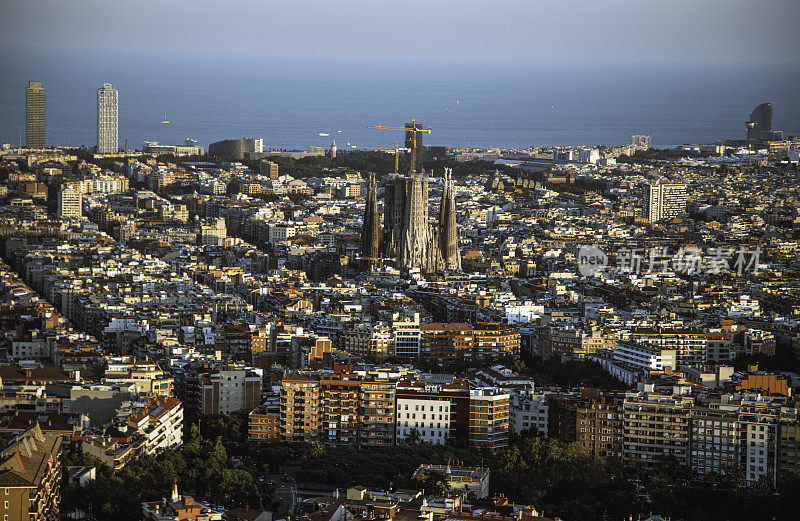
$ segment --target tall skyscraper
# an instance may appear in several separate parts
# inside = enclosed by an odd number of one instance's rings
[[[664,183],[659,181],[650,184],[645,187],[643,206],[643,210],[644,216],[651,222],[656,222],[665,219],[677,217],[686,212],[686,185],[678,183]]]
[[[380,227],[377,206],[377,191],[375,178],[374,174],[370,173],[366,201],[362,232],[361,270],[367,272],[371,271],[377,267],[379,263],[378,258],[380,254],[379,248],[380,242]]]
[[[445,168],[444,183],[440,209],[439,222],[439,248],[442,257],[444,270],[461,270],[461,261],[458,240],[458,235],[456,219],[456,212],[452,179],[452,169]]]
[[[118,152],[118,91],[112,87],[111,83],[104,83],[97,93],[97,152],[101,154],[114,154]]]
[[[46,145],[46,117],[45,90],[40,81],[29,81],[29,85],[26,89],[26,146],[29,148],[44,148]]]
[[[770,102],[766,102],[759,105],[751,112],[749,121],[746,122],[747,138],[748,142],[756,141],[761,139],[762,133],[768,133],[772,131],[772,124],[774,103]]]

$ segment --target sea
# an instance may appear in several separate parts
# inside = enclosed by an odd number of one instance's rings
[[[538,145],[616,145],[629,143],[630,134],[650,134],[654,148],[745,138],[745,122],[754,107],[764,101],[774,101],[774,127],[789,135],[800,135],[800,66],[784,65],[713,63],[537,63],[523,60],[486,62],[446,62],[428,58],[382,61],[310,56],[273,57],[268,54],[216,55],[96,50],[92,49],[0,46],[0,142],[16,145],[25,140],[25,90],[28,80],[42,81],[46,90],[47,144],[52,145],[96,145],[96,90],[106,81],[119,90],[119,147],[141,148],[146,140],[173,145],[191,138],[205,146],[220,139],[263,138],[265,148],[298,150],[313,146],[329,147],[334,140],[340,150],[361,146],[389,146],[403,139],[402,132],[368,129],[367,125],[401,126],[412,118],[433,129],[424,139],[425,144],[453,147],[526,147]]]

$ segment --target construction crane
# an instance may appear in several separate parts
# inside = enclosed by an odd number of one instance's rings
[[[417,128],[416,120],[412,119],[411,123],[400,126],[378,125],[367,125],[366,128],[374,129],[393,130],[401,130],[407,132],[411,132],[412,137],[411,156],[411,162],[410,171],[411,175],[416,174],[417,133],[428,133],[432,132],[432,128]]]
[[[394,148],[395,156],[395,161],[394,172],[396,175],[399,171],[399,152],[402,151],[407,152],[411,152],[411,149],[403,147],[399,147],[399,142],[395,142],[393,147],[389,145],[385,146],[363,146],[351,145],[351,148],[360,149],[372,149],[386,151],[390,151]]]

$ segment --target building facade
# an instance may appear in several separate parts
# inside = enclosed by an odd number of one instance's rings
[[[97,91],[97,152],[100,154],[115,154],[119,151],[118,144],[118,91],[112,87],[111,83],[104,83],[102,87]]]
[[[646,185],[644,190],[643,209],[643,216],[653,223],[661,220],[674,218],[686,213],[686,185],[681,183],[669,183],[657,182]]]
[[[29,148],[44,148],[46,145],[46,113],[45,90],[40,81],[30,81],[26,90],[26,146]]]
[[[61,454],[62,450],[62,440],[60,436],[43,433],[37,422],[33,426],[16,436],[0,453],[0,490],[3,494],[0,498],[3,507],[2,511],[3,521],[54,521],[59,519],[60,489],[62,470]]]

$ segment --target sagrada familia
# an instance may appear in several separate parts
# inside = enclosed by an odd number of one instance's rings
[[[461,270],[461,261],[458,240],[452,170],[445,169],[443,190],[439,213],[438,227],[428,222],[428,176],[424,173],[411,173],[407,175],[396,175],[389,178],[384,186],[384,204],[383,225],[381,229],[377,200],[377,188],[374,174],[370,174],[362,232],[361,270],[367,272],[380,268],[381,259],[395,259],[396,266],[407,273],[415,269],[427,274]]]

